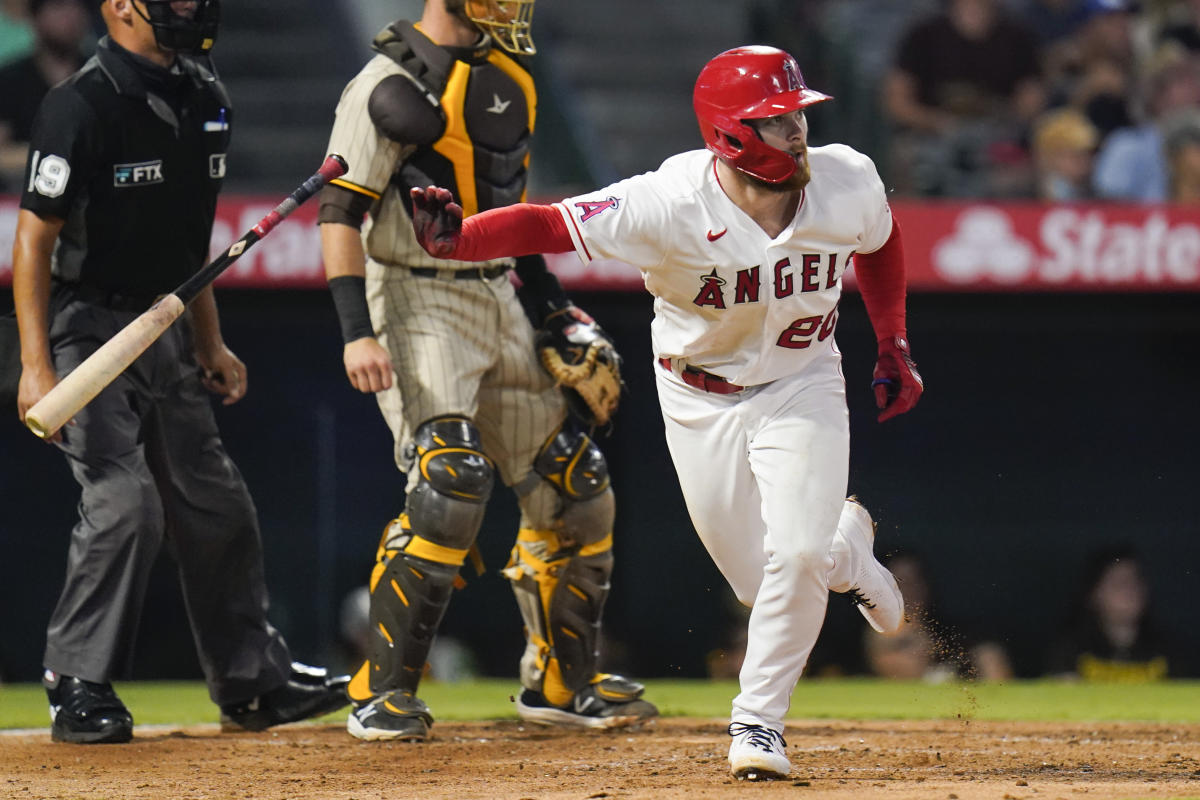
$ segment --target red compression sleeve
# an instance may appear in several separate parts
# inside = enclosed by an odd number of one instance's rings
[[[906,274],[900,226],[893,216],[893,228],[889,238],[882,248],[872,253],[859,253],[854,256],[855,270],[858,286],[878,341],[906,335]]]
[[[489,210],[464,219],[461,240],[453,255],[455,259],[467,261],[482,261],[497,258],[538,254],[571,252],[574,248],[568,229],[559,211],[553,206],[521,203]]]

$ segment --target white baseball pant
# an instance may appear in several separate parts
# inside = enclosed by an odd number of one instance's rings
[[[709,393],[684,384],[677,375],[655,367],[667,441],[689,513],[701,541],[740,601],[751,608],[747,649],[740,675],[740,693],[733,701],[732,721],[781,729],[795,687],[823,624],[830,585],[844,590],[831,550],[848,487],[849,427],[840,353],[832,347],[797,374],[729,395]]]

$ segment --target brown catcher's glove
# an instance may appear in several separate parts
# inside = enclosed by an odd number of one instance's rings
[[[587,313],[570,304],[551,313],[543,322],[542,329],[537,332],[536,346],[542,365],[563,389],[573,411],[589,425],[607,425],[617,407],[622,385],[620,374],[620,358],[608,336]]]

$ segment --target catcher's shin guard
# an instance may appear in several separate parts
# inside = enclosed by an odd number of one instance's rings
[[[596,673],[597,649],[603,607],[610,588],[609,579],[613,564],[611,534],[590,545],[565,547],[556,532],[524,528],[520,532],[509,563],[504,572],[511,581],[526,626],[527,646],[521,661],[522,684],[527,688],[539,690],[553,705],[566,705],[576,693],[588,685]]]
[[[447,417],[424,422],[414,436],[416,483],[407,496],[407,511],[385,529],[370,582],[368,660],[350,684],[350,698],[360,704],[382,692],[400,690],[415,693],[433,639],[448,604],[457,574],[478,532],[492,484],[493,470],[490,460],[480,451],[479,434],[468,419]]]
[[[549,440],[535,462],[536,485],[520,498],[525,520],[504,573],[510,579],[526,626],[527,646],[521,662],[522,685],[541,692],[549,702],[562,706],[570,702],[575,693],[588,686],[596,673],[597,650],[603,607],[608,594],[613,563],[611,530],[616,511],[603,456],[585,434],[559,431]]]
[[[385,530],[370,584],[368,659],[350,686],[351,699],[359,703],[394,689],[415,694],[435,635],[452,593],[456,577],[466,555],[466,550],[442,547],[411,533],[406,516],[402,515]],[[394,533],[404,531],[399,538]]]

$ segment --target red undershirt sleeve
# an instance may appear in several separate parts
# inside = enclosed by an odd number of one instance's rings
[[[878,341],[906,336],[906,273],[900,226],[893,216],[893,228],[888,240],[879,250],[871,253],[859,253],[854,256],[856,279],[870,320]]]
[[[553,206],[522,203],[486,211],[463,219],[462,239],[452,255],[456,259],[467,261],[481,261],[498,258],[538,254],[572,252],[574,248],[566,224],[558,210]]]

